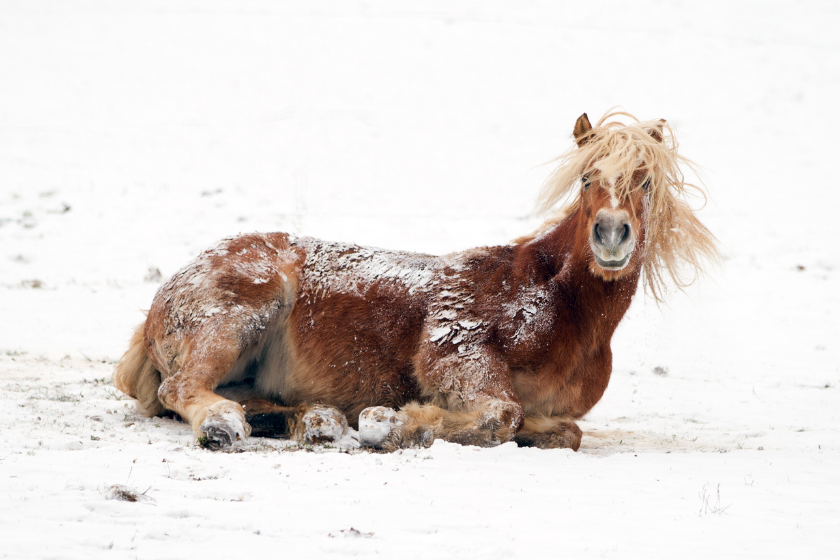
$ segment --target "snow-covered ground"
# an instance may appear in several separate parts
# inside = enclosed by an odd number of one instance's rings
[[[432,558],[677,557],[838,557],[840,546],[840,253],[837,240],[840,67],[840,6],[835,2],[450,2],[278,2],[274,1],[0,2],[0,558],[176,558],[223,555]],[[584,110],[594,119],[616,104],[644,119],[665,117],[679,132],[683,153],[703,166],[711,200],[700,215],[722,242],[724,265],[663,306],[638,296],[614,339],[614,374],[606,396],[581,424],[585,432],[582,450],[482,449],[438,442],[429,449],[390,454],[297,448],[282,440],[253,440],[237,454],[213,453],[197,448],[186,424],[140,417],[110,383],[110,374],[162,278],[166,278],[218,238],[242,231],[284,231],[385,247],[439,253],[508,241],[539,224],[530,213],[548,161],[569,147],[572,124]],[[136,503],[110,499],[116,484],[142,495]]]

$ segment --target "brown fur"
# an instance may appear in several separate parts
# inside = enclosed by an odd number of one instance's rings
[[[685,185],[674,178],[678,162],[670,130],[661,120],[621,127],[613,123],[592,126],[584,114],[575,125],[576,151],[563,160],[572,168],[558,170],[546,186],[544,206],[577,186],[573,201],[536,233],[507,246],[483,247],[441,257],[374,249],[277,233],[249,234],[221,241],[171,278],[157,293],[145,324],[136,334],[115,374],[118,388],[137,398],[145,412],[175,411],[214,447],[227,447],[252,433],[319,440],[318,425],[357,425],[360,411],[371,406],[397,407],[399,420],[381,446],[387,449],[430,444],[436,437],[465,444],[492,446],[513,439],[522,445],[579,448],[582,434],[574,423],[599,401],[609,382],[612,364],[610,339],[631,302],[644,269],[656,284],[658,265],[669,269],[681,258],[696,266],[699,255],[713,253],[713,239],[678,196]],[[621,256],[596,256],[599,231],[622,232]],[[667,225],[679,230],[669,238]],[[598,230],[615,222],[616,229]]]
[[[575,451],[579,449],[582,437],[582,431],[573,421],[555,417],[537,416],[539,417],[527,417],[521,429],[515,436],[515,440],[519,446],[547,448],[569,448]]]
[[[581,147],[587,143],[590,139],[590,133],[593,129],[586,113],[583,113],[576,121],[573,131],[573,135],[578,146]]]

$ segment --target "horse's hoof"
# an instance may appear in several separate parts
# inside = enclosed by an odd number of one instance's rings
[[[213,450],[224,450],[231,449],[236,443],[237,439],[246,439],[250,433],[250,427],[244,420],[244,415],[236,410],[231,410],[227,407],[221,407],[214,405],[208,412],[206,418],[199,428],[203,435],[198,438],[200,446]]]
[[[302,418],[302,422],[304,427],[303,438],[304,443],[311,444],[333,442],[338,442],[348,430],[348,424],[344,415],[334,407],[319,406],[309,409]]]
[[[198,438],[199,444],[206,449],[215,450],[220,450],[232,448],[236,440],[236,434],[227,424],[209,424],[205,422],[201,425],[201,429],[204,435]]]
[[[359,422],[359,441],[361,445],[366,446],[379,448],[387,440],[394,430],[403,427],[403,422],[398,418],[398,413],[392,408],[380,406],[366,408],[360,413]]]
[[[546,449],[568,448],[577,451],[581,445],[582,437],[582,431],[573,421],[563,421],[547,431],[538,433],[522,433],[515,435],[514,440],[519,447],[536,447]]]

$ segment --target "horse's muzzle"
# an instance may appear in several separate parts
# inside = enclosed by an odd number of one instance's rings
[[[590,246],[593,252],[597,264],[601,267],[610,270],[618,270],[624,268],[629,261],[635,245],[635,238],[628,214],[625,210],[613,210],[601,209],[596,216],[590,235]]]

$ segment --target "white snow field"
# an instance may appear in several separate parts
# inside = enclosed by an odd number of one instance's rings
[[[840,125],[840,3],[829,1],[782,2],[416,1],[313,2],[180,0],[139,2],[0,1],[0,557],[5,558],[496,558],[840,558],[840,182],[837,178]],[[109,376],[160,283],[217,239],[241,231],[285,231],[388,248],[440,253],[506,242],[540,224],[530,212],[551,160],[569,147],[574,120],[585,110],[593,120],[617,104],[643,119],[666,118],[678,130],[682,153],[702,166],[711,200],[699,214],[721,242],[724,260],[684,293],[673,292],[662,307],[640,293],[615,336],[613,379],[603,399],[581,424],[585,434],[581,451],[464,447],[439,441],[430,448],[383,454],[318,447],[301,449],[284,440],[252,439],[236,453],[214,453],[197,447],[189,427],[174,420],[138,417],[131,400],[115,391]]]

